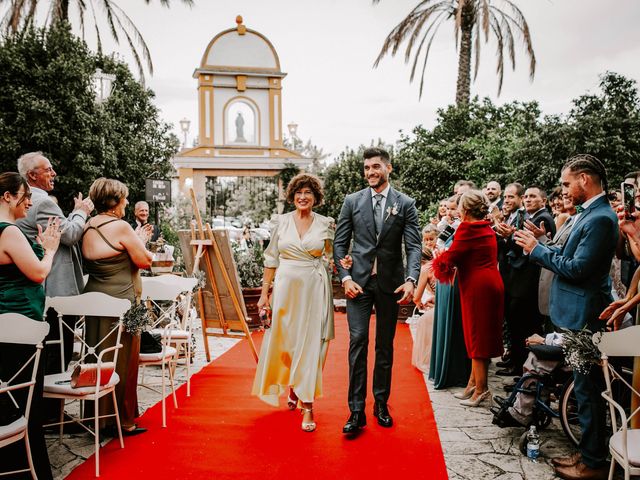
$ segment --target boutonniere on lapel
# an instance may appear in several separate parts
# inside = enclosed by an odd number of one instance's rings
[[[391,215],[395,216],[396,215],[398,214],[398,204],[396,201],[392,206],[388,207],[387,206],[386,212],[387,214],[384,220],[386,222]]]

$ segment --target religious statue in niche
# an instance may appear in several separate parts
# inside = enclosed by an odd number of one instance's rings
[[[254,145],[258,143],[257,124],[256,114],[253,108],[245,101],[237,100],[229,104],[225,112],[226,124],[225,131],[226,142],[230,144],[243,144]]]
[[[235,142],[242,143],[246,143],[246,138],[245,140],[243,129],[244,129],[244,125],[245,123],[241,112],[238,112],[235,120],[236,130],[236,137]]]

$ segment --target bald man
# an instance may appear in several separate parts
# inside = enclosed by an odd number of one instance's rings
[[[145,201],[138,201],[134,207],[134,214],[135,218],[131,225],[134,230],[135,230],[149,223],[149,211],[150,213],[149,204]],[[150,240],[152,242],[156,242],[160,235],[160,229],[157,225],[153,225],[153,234]]]

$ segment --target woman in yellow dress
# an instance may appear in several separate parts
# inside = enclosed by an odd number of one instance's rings
[[[303,413],[302,430],[310,432],[317,428],[313,415],[313,403],[315,398],[322,395],[322,369],[326,358],[329,341],[334,338],[333,307],[330,277],[328,271],[328,261],[332,256],[332,245],[334,234],[334,220],[314,212],[312,207],[320,205],[323,199],[322,185],[319,179],[313,175],[302,173],[293,178],[287,188],[287,201],[294,204],[295,210],[289,213],[277,216],[272,223],[271,240],[265,252],[263,284],[258,307],[272,312],[271,328],[266,331],[263,341],[252,393],[271,405],[278,406],[278,397],[289,389],[288,406],[293,409],[300,404]],[[269,287],[273,281],[273,292],[270,300],[268,295]]]

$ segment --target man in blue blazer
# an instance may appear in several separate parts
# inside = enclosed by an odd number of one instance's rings
[[[577,155],[569,160],[562,169],[561,180],[563,189],[577,207],[578,213],[570,219],[574,225],[566,243],[561,247],[549,247],[538,243],[530,231],[520,231],[515,234],[517,243],[530,255],[530,259],[555,273],[551,288],[550,301],[550,317],[555,326],[572,330],[588,329],[592,331],[600,330],[604,326],[598,318],[600,314],[612,300],[609,272],[619,233],[617,218],[610,206],[605,194],[607,189],[606,170],[598,159],[590,155]],[[552,459],[557,475],[565,479],[603,479],[607,477],[605,411],[601,393],[603,389],[600,370],[595,367],[588,376],[574,371],[575,391],[582,434],[578,453],[572,456]]]
[[[355,434],[367,423],[364,411],[367,385],[367,364],[370,316],[374,305],[376,310],[376,331],[375,360],[373,380],[374,415],[381,426],[390,428],[393,422],[386,404],[390,394],[393,357],[393,343],[397,322],[398,304],[408,302],[412,298],[415,284],[419,276],[421,252],[421,237],[414,200],[392,188],[388,180],[392,168],[388,152],[377,148],[369,148],[364,151],[364,174],[369,187],[346,196],[337,225],[334,243],[334,258],[347,296],[347,317],[350,335],[349,354],[349,380],[348,403],[351,414],[343,429],[344,434]],[[339,262],[348,256],[351,247],[352,266],[348,271]],[[407,266],[403,267],[402,247],[404,243]]]

